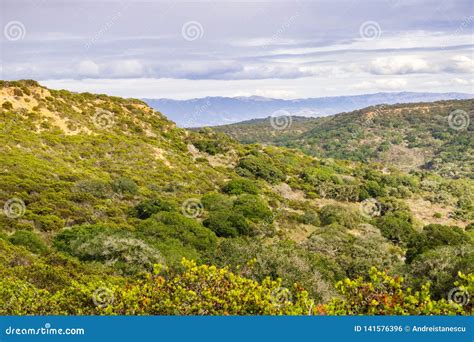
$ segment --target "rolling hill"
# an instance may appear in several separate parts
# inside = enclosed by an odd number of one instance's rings
[[[215,131],[223,132],[244,143],[261,143],[298,148],[309,155],[366,162],[370,161],[395,166],[406,171],[430,170],[446,177],[465,177],[474,178],[474,99],[419,103],[375,106],[322,118],[282,117],[279,127],[275,118],[270,118],[243,122],[231,125],[215,127]]]
[[[88,315],[103,314],[135,315],[376,314],[470,314],[473,306],[454,302],[446,296],[451,288],[472,286],[473,261],[474,181],[459,174],[458,178],[448,179],[428,170],[409,174],[395,167],[373,163],[315,157],[294,149],[256,144],[242,144],[222,133],[207,129],[192,131],[179,128],[171,121],[139,100],[47,89],[34,81],[0,81],[1,152],[0,197],[3,210],[0,216],[0,314]],[[351,294],[366,291],[363,300]],[[341,135],[347,134],[342,124]],[[424,286],[430,280],[431,288]]]

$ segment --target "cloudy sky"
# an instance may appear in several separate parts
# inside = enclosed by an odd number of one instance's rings
[[[0,10],[2,34],[0,70],[2,79],[35,79],[52,88],[97,92],[129,97],[168,98],[182,99],[210,96],[244,96],[257,95],[278,98],[298,98],[371,93],[385,91],[474,92],[474,3],[470,0],[432,1],[418,0],[236,1],[146,1],[2,0]]]

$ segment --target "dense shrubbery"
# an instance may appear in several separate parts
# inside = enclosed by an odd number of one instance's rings
[[[158,199],[153,199],[151,200],[146,200],[141,202],[134,206],[130,213],[131,215],[140,219],[146,219],[157,213],[161,211],[174,211],[177,209],[173,203]]]
[[[358,224],[362,222],[360,215],[358,212],[350,208],[339,205],[325,205],[320,211],[319,215],[322,226],[329,225],[335,223],[339,224],[342,226],[350,228],[355,228]]]
[[[6,215],[0,216],[0,313],[27,314],[264,314],[297,314],[312,313],[340,313],[344,311],[363,313],[445,313],[442,302],[429,305],[414,293],[427,293],[422,284],[430,281],[433,298],[443,299],[458,279],[458,272],[473,273],[472,230],[470,224],[464,229],[430,224],[420,231],[421,221],[463,225],[474,220],[473,182],[466,178],[446,179],[425,170],[406,174],[388,165],[362,164],[339,160],[315,159],[293,150],[259,145],[245,146],[208,129],[198,132],[179,129],[138,100],[127,100],[99,95],[40,90],[31,82],[13,82],[17,97],[37,102],[31,110],[19,108],[23,102],[13,97],[0,108],[3,152],[1,158],[4,171],[0,179],[1,204]],[[385,290],[390,296],[399,289],[369,280],[368,274],[372,266],[407,277],[400,289],[413,305],[395,309],[389,305],[364,303],[351,297],[335,300],[334,284],[346,277],[357,278],[349,293],[357,291],[377,300]],[[365,137],[362,128],[354,124],[336,139],[314,145],[316,154],[323,150],[361,160],[387,152],[402,138],[392,136],[382,145],[345,150],[345,140]],[[414,199],[423,199],[447,208],[441,217],[420,217],[420,213],[410,210]],[[94,306],[92,295],[101,287],[111,288],[115,296],[115,304],[105,307]],[[92,119],[98,109],[112,113],[115,124],[108,130],[97,128]],[[380,216],[370,217],[357,208],[362,200],[373,198],[380,204]],[[281,286],[285,286],[284,299],[290,292],[292,299],[276,305],[271,294]],[[188,198],[196,201],[197,215],[187,213],[183,204]],[[8,208],[7,199],[18,199],[17,207]],[[158,262],[166,271],[150,273]],[[408,143],[416,145],[421,143],[412,133]],[[197,152],[189,144],[208,154],[221,154],[215,158]],[[303,287],[319,305],[312,306]],[[180,263],[183,257],[195,262]],[[68,130],[57,123],[63,119]],[[470,145],[464,136],[459,142]],[[230,268],[224,270],[202,264]]]
[[[310,251],[318,254],[333,261],[334,272],[350,277],[364,276],[373,265],[382,269],[394,269],[402,265],[401,256],[403,253],[376,232],[362,226],[356,230],[348,230],[347,228],[337,224],[333,224],[318,229],[314,231],[305,243],[305,247]]]
[[[223,192],[228,194],[239,195],[244,193],[253,194],[255,195],[259,193],[259,189],[257,185],[253,181],[243,178],[239,179],[235,179],[230,181],[223,186],[222,190]]]
[[[203,197],[204,207],[209,211],[209,215],[203,222],[204,225],[216,233],[216,235],[223,237],[236,237],[242,235],[253,235],[257,234],[256,225],[262,222],[266,224],[271,224],[273,220],[273,215],[266,202],[257,195],[243,194],[233,200],[223,195],[212,193]]]
[[[403,288],[403,278],[399,277],[393,278],[385,273],[372,268],[370,272],[370,281],[365,281],[361,278],[353,280],[347,279],[336,284],[336,287],[343,297],[342,299],[336,298],[324,308],[324,312],[334,315],[424,315],[461,314],[466,311],[460,304],[450,303],[443,299],[438,301],[431,299],[429,284],[424,284],[419,292]]]
[[[407,259],[409,263],[413,259],[418,255],[423,253],[438,246],[442,246],[446,245],[451,246],[460,245],[468,243],[470,239],[467,234],[465,234],[463,230],[455,226],[445,226],[438,224],[431,224],[424,227],[421,233],[412,236],[408,244]]]
[[[126,285],[113,279],[98,281],[90,281],[83,283],[75,282],[52,295],[46,290],[37,290],[25,282],[0,280],[0,300],[8,305],[0,305],[0,314],[24,313],[102,315],[209,315],[275,315],[279,314],[302,315],[309,313],[313,305],[306,292],[297,286],[290,289],[282,289],[279,281],[263,280],[261,283],[235,275],[227,270],[205,265],[197,266],[194,262],[185,260],[181,263],[185,270],[176,274],[167,274],[158,266],[154,275],[150,274],[144,279],[129,280]],[[16,293],[21,293],[21,300],[10,302],[4,301]]]
[[[21,245],[25,247],[29,250],[34,253],[41,254],[46,253],[48,249],[46,245],[38,235],[30,231],[25,231],[19,230],[12,234],[8,239],[12,244],[17,245]]]
[[[275,166],[274,166],[272,161],[269,157],[262,154],[256,155],[250,155],[240,159],[238,163],[236,168],[236,172],[240,175],[244,177],[255,176],[253,177],[261,178],[271,183],[276,183],[285,179],[285,176],[283,172]]]
[[[380,230],[383,236],[394,243],[398,245],[405,245],[412,239],[415,234],[415,231],[412,225],[412,219],[410,215],[405,212],[401,211],[395,211],[387,213],[383,216],[377,219],[376,224]]]
[[[153,248],[141,240],[134,237],[129,233],[122,231],[115,230],[102,226],[81,226],[65,230],[58,234],[55,239],[55,245],[58,249],[78,258],[83,261],[96,261],[115,268],[121,272],[128,274],[132,274],[142,271],[151,270],[154,263],[164,262],[164,259],[158,250]]]

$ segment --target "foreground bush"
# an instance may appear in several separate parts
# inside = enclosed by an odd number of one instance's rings
[[[9,276],[0,278],[0,315],[36,314],[51,315],[312,315],[324,314],[335,315],[426,315],[469,314],[472,309],[470,304],[463,306],[443,299],[438,301],[431,299],[429,285],[423,285],[421,292],[403,288],[403,278],[393,278],[373,268],[370,273],[370,281],[365,281],[361,278],[338,282],[336,286],[342,297],[330,300],[328,304],[316,305],[303,288],[296,284],[288,288],[281,287],[281,280],[273,280],[266,278],[260,282],[237,275],[228,270],[206,265],[198,266],[195,262],[182,259],[182,271],[170,271],[157,264],[153,273],[149,273],[133,278],[109,276],[72,280],[60,290],[41,289],[26,281]],[[474,286],[474,276],[459,274],[460,280],[453,284],[464,293],[472,293]]]
[[[260,283],[234,274],[226,269],[218,269],[214,266],[197,266],[195,262],[183,260],[184,272],[168,275],[158,267],[153,275],[149,274],[141,279],[125,284],[115,281],[93,281],[85,283],[76,283],[52,295],[43,290],[39,292],[24,283],[0,280],[0,300],[4,300],[0,314],[34,313],[72,315],[115,315],[119,314],[132,315],[277,315],[305,315],[314,306],[306,291],[296,285],[292,290],[280,287],[281,282],[266,279]],[[7,301],[13,294],[19,294],[20,300]]]
[[[403,277],[397,277],[393,278],[385,273],[372,268],[370,272],[370,281],[364,281],[361,277],[354,280],[346,279],[337,283],[336,288],[343,297],[334,299],[329,304],[323,307],[324,312],[331,315],[443,315],[468,313],[467,309],[461,305],[442,299],[438,301],[431,299],[430,288],[429,283],[422,286],[420,291],[413,292],[410,288],[405,289],[403,286]],[[469,282],[466,288],[472,288],[474,278],[461,275],[462,278]]]

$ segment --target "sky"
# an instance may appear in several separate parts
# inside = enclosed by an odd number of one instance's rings
[[[188,99],[210,96],[262,96],[287,99],[360,94],[391,91],[456,92],[474,93],[474,2],[470,0],[433,1],[423,0],[379,0],[285,1],[281,0],[251,1],[160,1],[68,0],[60,1],[38,0],[2,0],[0,7],[1,32],[0,79],[34,79],[51,88],[95,92],[127,97]]]

